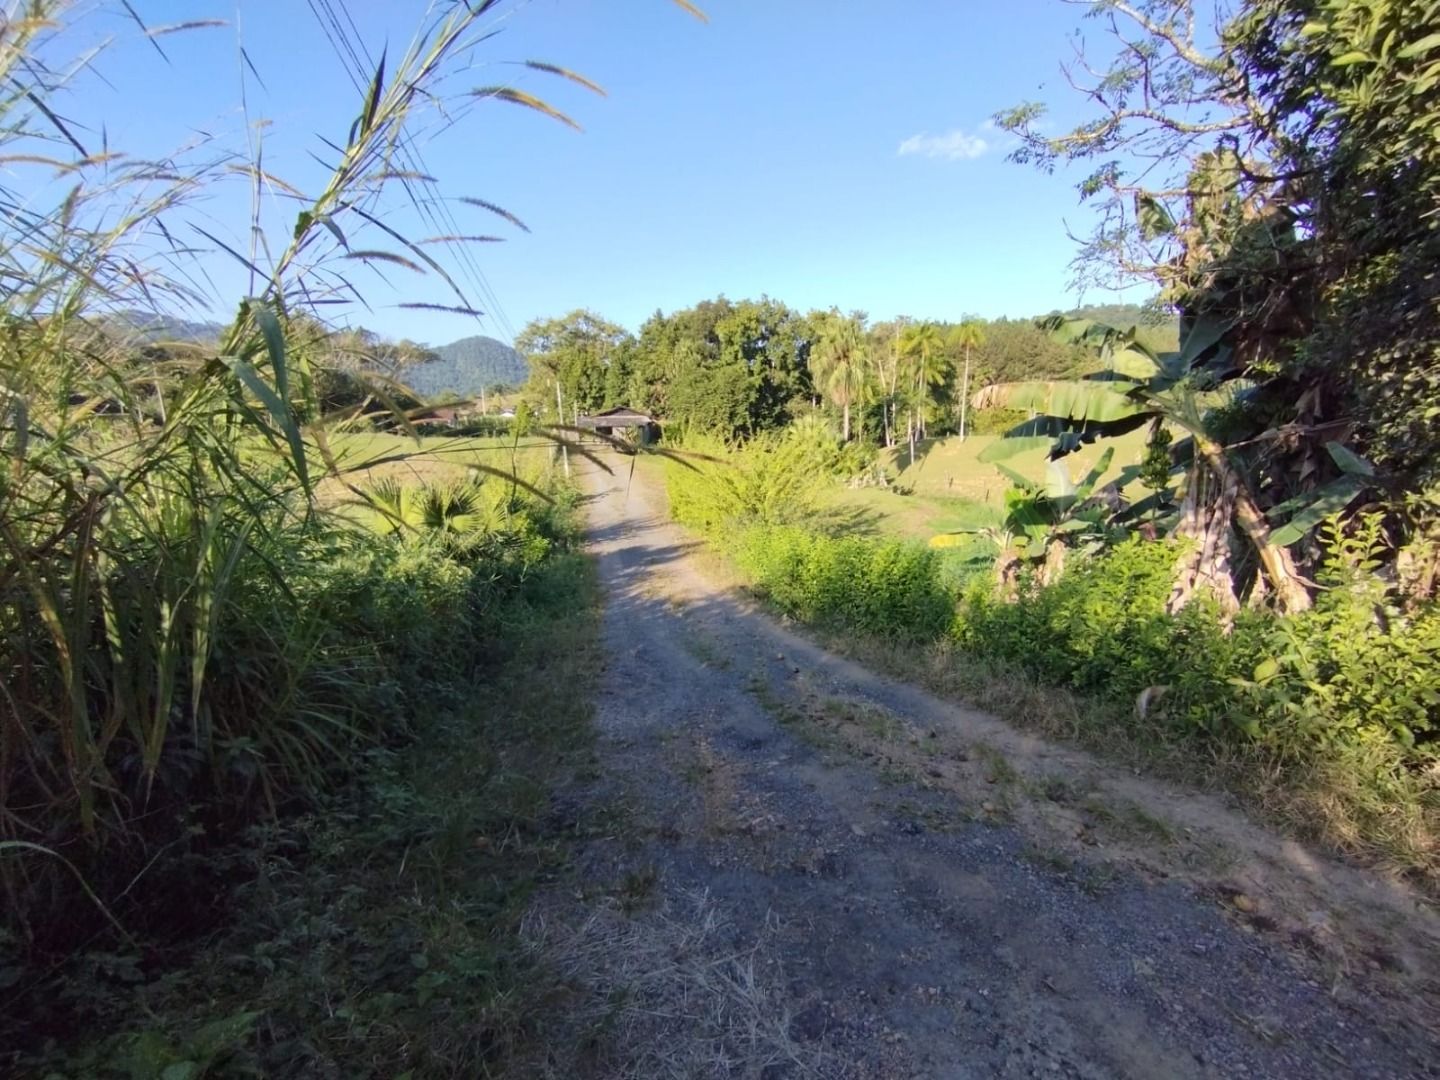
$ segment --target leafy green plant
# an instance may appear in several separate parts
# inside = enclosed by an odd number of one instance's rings
[[[693,436],[682,446],[685,456],[667,461],[667,485],[672,515],[679,521],[713,537],[754,524],[773,525],[805,520],[813,515],[817,507],[819,457],[825,453],[810,439],[769,437],[753,440],[741,450],[731,450],[715,439]]]
[[[1248,732],[1286,752],[1314,745],[1329,747],[1375,739],[1390,740],[1421,760],[1434,757],[1435,719],[1440,703],[1440,613],[1429,607],[1406,613],[1376,575],[1386,545],[1380,516],[1372,513],[1346,526],[1332,516],[1320,529],[1329,557],[1317,582],[1322,588],[1314,610],[1303,619],[1275,620],[1262,638],[1263,653],[1251,672],[1230,680],[1249,707]]]
[[[1121,509],[1119,496],[1109,501],[1097,497],[1097,488],[1115,456],[1113,448],[1108,448],[1078,484],[1072,481],[1063,462],[1050,462],[1048,483],[1038,484],[1004,465],[995,466],[1014,485],[1004,493],[1004,516],[999,523],[969,529],[964,532],[987,539],[1000,557],[1032,563],[1055,556],[1055,544],[1090,555],[1107,543],[1125,535],[1115,524]]]
[[[736,543],[736,560],[759,591],[784,612],[805,621],[909,640],[932,640],[943,632],[952,617],[953,599],[940,577],[938,554],[913,543],[852,537],[829,537],[798,526],[757,526],[743,532]]]
[[[4,963],[41,999],[48,977],[100,930],[95,898],[132,934],[185,937],[217,915],[189,898],[225,892],[212,854],[258,820],[305,803],[349,771],[368,748],[408,731],[405,691],[427,691],[465,669],[486,610],[550,550],[553,519],[538,485],[515,479],[500,526],[478,528],[467,489],[433,493],[424,511],[452,542],[408,545],[362,530],[315,499],[321,475],[348,481],[332,436],[373,421],[367,402],[390,399],[385,385],[347,386],[348,404],[331,409],[315,336],[320,302],[362,295],[346,275],[363,261],[432,272],[464,312],[470,299],[431,250],[457,252],[458,237],[435,249],[405,238],[381,217],[411,178],[409,129],[437,100],[438,81],[472,59],[496,2],[437,6],[410,48],[365,72],[349,136],[330,148],[331,169],[311,191],[290,187],[255,160],[190,166],[182,156],[149,162],[97,145],[49,105],[97,62],[60,63],[69,44],[86,35],[81,4],[41,0],[10,12],[0,70],[11,90],[0,101],[0,148],[15,168],[1,185],[0,271],[8,283],[0,356],[0,684],[0,887],[5,894]],[[264,222],[245,222],[255,249],[241,252],[196,223],[214,255],[242,264],[251,286],[215,347],[157,350],[138,343],[123,314],[199,305],[197,249],[170,238],[209,186],[234,175],[284,193],[297,214],[264,243]],[[559,116],[537,97],[499,86],[476,94]],[[204,1062],[180,1048],[166,1067]],[[580,81],[565,70],[537,63],[532,70]],[[387,409],[401,429],[410,425],[399,407]],[[44,182],[15,179],[29,169]]]

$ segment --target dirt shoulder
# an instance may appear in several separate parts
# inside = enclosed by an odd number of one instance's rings
[[[1398,884],[1323,859],[1258,827],[1221,800],[1144,779],[868,671],[790,632],[703,574],[694,540],[665,520],[647,475],[621,462],[612,476],[589,469],[591,537],[607,599],[596,767],[556,801],[555,812],[576,819],[579,848],[573,879],[536,900],[533,943],[571,978],[570,1024],[605,1031],[590,1061],[596,1075],[1032,1076],[1434,1075],[1437,920]]]

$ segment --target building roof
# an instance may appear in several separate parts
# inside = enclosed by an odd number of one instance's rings
[[[656,422],[653,417],[633,408],[627,407],[617,407],[594,414],[580,417],[577,426],[588,427],[619,427],[648,425]]]

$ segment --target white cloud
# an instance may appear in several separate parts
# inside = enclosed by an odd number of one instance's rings
[[[933,135],[924,132],[911,136],[900,143],[897,152],[899,156],[915,155],[948,160],[968,160],[980,157],[993,148],[993,143],[979,133],[971,134],[959,128],[941,134]],[[982,133],[994,130],[993,122],[988,121],[979,128]]]

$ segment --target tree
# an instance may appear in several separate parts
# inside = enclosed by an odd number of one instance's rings
[[[868,345],[873,375],[872,385],[878,390],[881,410],[884,446],[893,447],[896,422],[895,414],[899,392],[899,384],[902,372],[901,338],[910,320],[902,315],[892,322],[877,324],[871,328]]]
[[[738,366],[744,371],[749,391],[743,433],[749,435],[784,426],[791,418],[791,402],[807,397],[810,390],[809,357],[811,346],[811,329],[804,318],[781,302],[763,296],[759,301],[739,301],[715,326],[721,364]]]
[[[784,304],[766,297],[735,302],[722,297],[665,315],[659,311],[642,326],[634,352],[627,355],[632,403],[675,423],[711,430],[729,438],[749,436],[782,426],[791,419],[793,404],[804,401],[812,391],[809,366],[814,330],[810,321]],[[716,409],[703,399],[705,386],[716,387],[724,406]]]
[[[1076,260],[1080,277],[1118,285],[1144,279],[1161,286],[1161,300],[1182,314],[1181,362],[1190,374],[1247,381],[1243,401],[1195,452],[1209,464],[1208,481],[1193,485],[1210,533],[1236,524],[1284,578],[1296,580],[1291,552],[1268,550],[1267,521],[1284,520],[1281,538],[1308,531],[1347,489],[1351,499],[1426,488],[1440,481],[1440,368],[1440,288],[1432,269],[1440,255],[1440,96],[1440,47],[1433,0],[1242,0],[1213,10],[1188,0],[1107,0],[1093,4],[1113,38],[1107,62],[1092,67],[1083,49],[1067,73],[1092,113],[1071,131],[1046,131],[1042,106],[1027,103],[996,118],[1022,140],[1013,157],[1048,169],[1077,161],[1092,165],[1079,193],[1098,207],[1097,225]],[[1345,468],[1357,459],[1351,445],[1382,467],[1364,483]],[[1286,584],[1279,592],[1282,607],[1303,606],[1302,589]]]
[[[983,386],[991,383],[1074,377],[1084,372],[1092,361],[1085,351],[1062,341],[1040,328],[1035,319],[1002,319],[983,323],[983,341],[972,349],[972,386]]]
[[[1232,611],[1238,607],[1229,538],[1232,520],[1251,543],[1260,569],[1283,611],[1294,612],[1310,607],[1310,598],[1293,558],[1266,516],[1249,478],[1218,437],[1200,393],[1215,382],[1214,363],[1193,368],[1184,351],[1161,358],[1138,340],[1134,327],[1123,331],[1092,322],[1058,317],[1051,326],[1058,337],[1092,343],[1101,365],[1083,380],[1011,384],[990,389],[1002,403],[1028,410],[1038,418],[985,450],[979,460],[995,462],[1036,444],[1048,448],[1052,458],[1062,457],[1084,443],[1160,421],[1185,430],[1192,461],[1177,531],[1195,541],[1179,570],[1170,608],[1178,611],[1203,583]]]
[[[614,351],[606,367],[602,407],[611,408],[628,405],[631,381],[637,344],[634,338],[627,336]]]
[[[853,316],[845,317],[835,310],[825,318],[812,361],[814,380],[842,411],[842,438],[848,442],[851,438],[851,409],[863,400],[868,384],[868,360],[866,339],[861,321]]]
[[[963,443],[967,435],[967,422],[972,350],[985,342],[985,335],[979,320],[969,319],[951,330],[951,343],[963,351],[964,361],[962,382],[960,390],[960,438]]]
[[[934,322],[924,322],[909,326],[901,338],[901,352],[910,362],[910,391],[914,406],[914,428],[920,439],[926,436],[926,414],[937,394],[949,380],[951,373],[948,357],[944,354],[944,339],[939,327]]]
[[[574,407],[588,412],[599,408],[605,400],[607,368],[619,348],[629,335],[623,328],[587,310],[576,310],[560,318],[532,320],[516,337],[515,346],[531,366],[530,396],[545,409],[553,407],[556,384],[560,387],[567,413]]]

